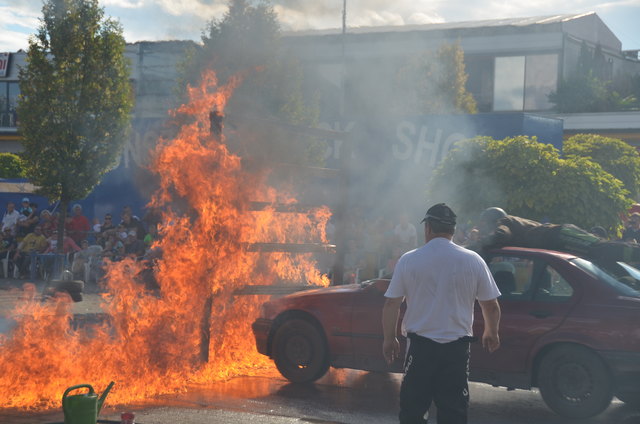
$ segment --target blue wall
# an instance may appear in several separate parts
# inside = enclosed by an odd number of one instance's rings
[[[483,135],[499,139],[519,135],[536,136],[540,142],[550,143],[558,149],[562,148],[563,125],[561,120],[523,113],[489,113],[472,115],[427,115],[407,117],[390,117],[385,121],[349,123],[352,145],[352,154],[349,161],[352,202],[366,207],[375,203],[386,202],[394,205],[424,202],[424,188],[430,174],[458,140]],[[147,171],[136,164],[149,148],[140,142],[126,146],[120,166],[105,175],[102,181],[87,198],[78,201],[83,207],[83,213],[91,219],[98,217],[101,222],[105,213],[112,213],[118,223],[124,205],[131,205],[135,214],[142,219],[145,212],[144,208],[155,189],[154,180]],[[340,141],[327,140],[326,167],[341,168],[343,149]],[[0,207],[4,208],[9,199],[18,205],[25,194],[38,203],[41,209],[46,205],[53,208],[45,198],[28,193],[0,193]],[[153,126],[154,122],[135,125],[136,140],[154,139]],[[317,199],[324,203],[333,204],[332,199]],[[326,186],[335,186],[335,182],[329,182]],[[18,184],[25,180],[11,180]]]

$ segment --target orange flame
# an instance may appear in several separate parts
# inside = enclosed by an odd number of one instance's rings
[[[107,264],[106,290],[102,307],[109,318],[101,324],[74,326],[70,300],[66,295],[47,302],[38,302],[34,286],[25,286],[24,297],[11,314],[17,325],[8,334],[0,337],[0,397],[7,408],[42,409],[60,406],[60,399],[67,386],[90,382],[99,393],[113,379],[116,383],[108,403],[120,403],[139,401],[154,395],[185,390],[186,384],[225,379],[240,375],[271,375],[275,372],[270,360],[256,352],[250,327],[265,296],[238,296],[237,291],[248,284],[271,284],[281,281],[296,281],[328,286],[328,279],[317,271],[312,254],[263,253],[248,251],[251,243],[301,243],[324,242],[324,228],[331,214],[325,206],[308,213],[277,213],[273,207],[251,212],[251,202],[294,203],[294,196],[266,185],[267,172],[246,172],[239,157],[229,152],[222,136],[211,133],[208,120],[210,110],[222,111],[240,78],[232,78],[228,84],[220,86],[212,71],[203,74],[202,85],[188,88],[189,102],[174,111],[174,116],[186,121],[173,139],[159,141],[152,166],[159,176],[161,188],[153,196],[150,205],[163,211],[160,238],[153,246],[163,252],[154,269],[160,293],[146,291],[140,277],[144,265],[131,259]],[[209,297],[211,302],[209,361],[203,366],[200,355],[203,318]]]

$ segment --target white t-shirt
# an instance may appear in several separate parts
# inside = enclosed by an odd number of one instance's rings
[[[414,333],[441,343],[451,342],[465,336],[472,336],[473,317],[475,300],[485,301],[497,298],[501,294],[484,260],[476,253],[458,245],[445,238],[438,237],[419,248],[406,253],[399,259],[385,296],[389,298],[405,297],[407,306],[402,325],[403,334]]]
[[[2,221],[2,230],[4,231],[5,228],[11,228],[13,234],[15,235],[17,222],[23,219],[27,219],[24,215],[19,213],[15,208],[11,213],[5,211]]]

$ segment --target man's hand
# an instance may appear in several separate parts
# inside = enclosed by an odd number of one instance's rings
[[[500,340],[498,334],[488,331],[486,328],[483,334],[482,341],[483,347],[491,353],[497,350],[500,346]]]
[[[383,343],[383,355],[388,364],[390,364],[396,360],[399,356],[400,352],[400,346],[396,337],[391,339],[385,339]]]
[[[383,345],[383,355],[386,361],[390,364],[399,356],[400,352],[399,343],[397,339],[396,332],[400,309],[403,299],[404,298],[401,297],[397,298],[387,298],[383,307],[382,316],[383,334],[384,338]]]
[[[497,299],[493,299],[486,301],[479,301],[484,320],[484,330],[482,339],[483,347],[492,353],[500,347],[500,341],[498,333],[499,324],[501,312]]]

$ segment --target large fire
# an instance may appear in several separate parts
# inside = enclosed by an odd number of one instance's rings
[[[101,324],[73,326],[69,297],[61,296],[52,301],[42,302],[32,286],[26,286],[22,300],[10,316],[16,321],[15,327],[0,339],[0,395],[6,408],[44,409],[59,406],[63,391],[71,385],[89,383],[101,392],[112,379],[116,384],[109,397],[109,403],[124,403],[142,400],[153,395],[184,390],[188,384],[219,380],[241,375],[274,374],[272,363],[256,352],[250,326],[266,296],[240,296],[237,291],[247,285],[265,285],[283,281],[295,281],[327,286],[328,280],[317,271],[311,254],[263,253],[250,248],[260,243],[324,243],[324,228],[329,216],[328,208],[319,208],[306,213],[278,213],[273,206],[252,211],[251,202],[266,202],[270,204],[295,203],[294,196],[267,185],[267,172],[249,172],[243,168],[241,158],[230,153],[221,134],[211,131],[209,119],[211,110],[222,111],[239,79],[220,86],[213,71],[203,74],[201,86],[189,88],[189,101],[173,113],[183,124],[174,138],[159,140],[153,166],[162,185],[149,205],[162,211],[161,236],[155,247],[163,252],[155,270],[160,291],[149,291],[140,281],[141,264],[132,260],[109,263],[103,309],[110,318]],[[203,327],[211,330],[207,363],[202,360]],[[203,319],[210,311],[210,320]]]

